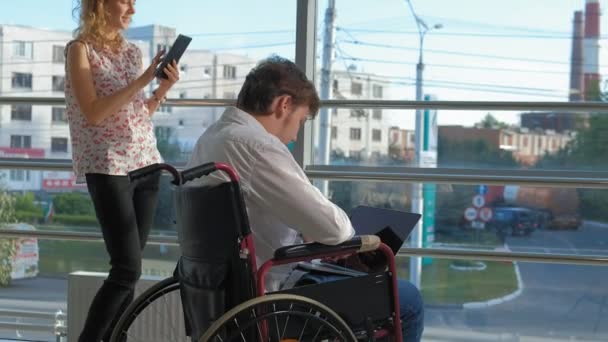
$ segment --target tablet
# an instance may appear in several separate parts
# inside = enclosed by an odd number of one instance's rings
[[[166,54],[156,71],[155,76],[161,78],[166,79],[168,78],[164,71],[165,67],[174,60],[178,62],[181,57],[190,43],[193,38],[180,34],[176,39],[174,43]]]

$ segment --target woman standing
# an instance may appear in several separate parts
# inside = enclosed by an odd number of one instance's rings
[[[135,0],[80,0],[76,9],[79,13],[79,26],[75,32],[75,39],[67,45],[65,96],[72,143],[73,163],[77,178],[87,183],[88,190],[92,198],[110,260],[111,269],[107,278],[93,300],[79,341],[86,342],[108,341],[114,326],[120,315],[133,299],[134,287],[141,274],[141,254],[146,242],[153,220],[158,196],[159,176],[151,177],[130,183],[126,175],[129,171],[162,161],[156,145],[151,116],[162,103],[166,94],[179,78],[179,72],[174,61],[164,69],[167,79],[161,79],[158,87],[150,98],[146,98],[143,90],[155,77],[155,71],[160,62],[162,51],[157,54],[148,68],[142,71],[142,54],[137,46],[126,41],[121,32],[128,28],[135,11]]]

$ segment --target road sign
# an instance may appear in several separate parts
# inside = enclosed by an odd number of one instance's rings
[[[488,186],[486,185],[479,185],[478,189],[478,193],[481,195],[483,195],[487,194],[488,190]]]
[[[485,199],[483,195],[476,195],[475,197],[474,195],[472,202],[474,207],[479,208],[483,207],[485,203]]]
[[[465,219],[469,220],[467,221],[472,221],[476,219],[478,214],[477,208],[469,207],[465,210],[464,215]]]
[[[474,229],[484,229],[485,227],[485,223],[480,221],[474,221],[471,223],[471,227]]]
[[[493,217],[493,213],[492,209],[487,207],[484,207],[480,209],[479,214],[479,218],[484,222],[489,222],[492,218]]]

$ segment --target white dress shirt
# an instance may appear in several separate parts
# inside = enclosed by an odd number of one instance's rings
[[[205,131],[197,142],[187,167],[189,168],[209,162],[222,162],[231,165],[240,176],[242,189],[255,244],[258,267],[264,262],[272,258],[275,250],[283,246],[301,243],[300,234],[308,239],[325,244],[338,244],[351,238],[355,234],[351,223],[345,212],[326,198],[317,188],[312,185],[285,145],[275,136],[267,132],[263,126],[251,115],[234,107],[228,107],[219,120]],[[276,290],[290,268],[280,267],[271,270],[266,288],[270,290]],[[208,177],[191,182],[196,185],[204,184],[209,186],[229,180],[222,172],[217,172]]]

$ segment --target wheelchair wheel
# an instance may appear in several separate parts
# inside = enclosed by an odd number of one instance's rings
[[[273,294],[251,299],[233,308],[216,321],[201,338],[199,342],[225,342],[230,341],[255,342],[274,342],[335,341],[353,342],[357,340],[352,331],[340,317],[332,310],[319,302],[309,298],[290,294]]]
[[[181,302],[180,298],[179,283],[176,278],[167,278],[151,287],[139,296],[133,302],[122,315],[115,327],[110,342],[171,342],[176,341],[191,342],[190,338],[186,336]]]

